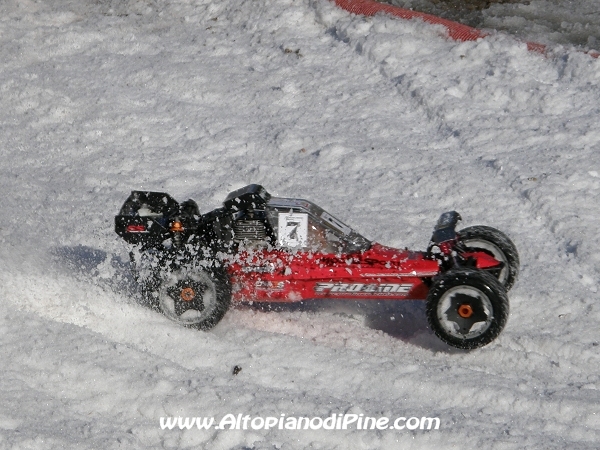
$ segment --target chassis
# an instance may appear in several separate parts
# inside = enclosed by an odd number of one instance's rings
[[[228,194],[222,207],[202,215],[193,199],[180,203],[166,193],[133,191],[115,218],[115,232],[132,246],[131,260],[135,275],[147,297],[169,318],[185,326],[206,330],[217,324],[233,302],[296,302],[311,299],[425,300],[428,322],[437,336],[451,346],[466,349],[481,347],[495,339],[505,326],[509,312],[508,291],[516,280],[519,269],[519,258],[515,246],[507,236],[492,227],[475,226],[456,231],[460,215],[453,211],[442,214],[435,227],[431,241],[426,251],[412,251],[387,247],[370,241],[315,204],[303,199],[272,197],[262,186],[253,184]]]

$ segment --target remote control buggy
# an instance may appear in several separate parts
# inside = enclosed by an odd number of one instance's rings
[[[443,213],[435,226],[429,247],[424,251],[391,248],[368,240],[349,226],[312,202],[302,199],[272,197],[261,185],[252,184],[229,194],[220,208],[202,214],[193,199],[180,203],[166,193],[133,191],[115,218],[115,232],[131,245],[131,262],[136,277],[146,297],[169,318],[185,326],[206,330],[217,324],[233,302],[297,302],[311,299],[390,300],[425,300],[428,323],[436,335],[449,345],[464,349],[472,349],[488,344],[498,336],[507,322],[509,307],[507,292],[516,280],[519,269],[519,257],[514,244],[505,234],[491,227],[476,226],[455,230],[461,216],[455,211]]]

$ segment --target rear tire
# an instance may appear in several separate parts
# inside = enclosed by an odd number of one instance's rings
[[[457,269],[448,271],[435,279],[427,298],[427,316],[429,324],[436,335],[447,344],[460,349],[475,349],[486,345],[493,341],[500,333],[508,320],[509,310],[509,302],[504,288],[495,277],[488,273],[472,269]]]
[[[203,330],[207,330],[215,326],[223,317],[229,308],[231,300],[231,289],[229,279],[226,272],[223,268],[205,267],[183,267],[164,274],[162,281],[156,292],[159,306],[164,315],[170,319],[184,326]]]
[[[494,228],[486,226],[472,226],[458,231],[458,240],[467,251],[482,251],[488,254],[504,264],[504,266],[497,277],[500,282],[508,292],[514,284],[518,276],[520,263],[518,253],[515,245],[505,234]]]

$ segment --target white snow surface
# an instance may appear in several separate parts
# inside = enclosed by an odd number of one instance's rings
[[[365,18],[346,13],[325,0],[171,0],[4,0],[0,5],[0,245],[0,449],[151,449],[174,448],[229,449],[522,449],[592,449],[600,445],[599,223],[600,187],[600,61],[568,47],[554,46],[547,56],[527,51],[524,43],[501,33],[477,42],[458,43],[447,39],[443,28],[384,16]],[[485,224],[504,230],[518,246],[522,263],[520,279],[509,294],[512,315],[497,341],[469,353],[448,348],[428,329],[423,302],[371,303],[341,302],[269,312],[249,307],[231,309],[216,328],[206,333],[183,328],[143,306],[129,274],[127,248],[113,233],[113,217],[131,189],[164,190],[180,200],[194,198],[205,212],[219,206],[228,192],[250,183],[260,183],[275,196],[309,198],[373,240],[392,246],[424,249],[439,213],[454,209],[463,215],[464,225]],[[218,419],[229,413],[254,416],[320,416],[351,413],[380,417],[440,417],[438,431],[362,430],[160,430],[160,416],[213,416]]]

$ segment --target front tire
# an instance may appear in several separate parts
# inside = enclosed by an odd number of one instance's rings
[[[497,278],[508,292],[514,284],[518,276],[520,263],[518,253],[515,244],[502,232],[494,228],[486,226],[473,226],[460,230],[458,233],[459,242],[466,251],[483,251],[502,263],[503,267],[497,275]]]
[[[223,317],[230,306],[231,298],[231,292],[230,283],[226,272],[223,268],[183,267],[166,273],[156,293],[160,309],[168,318],[184,326],[203,330],[207,330],[215,326]]]
[[[447,344],[460,349],[475,349],[486,345],[493,341],[500,333],[508,320],[509,310],[509,304],[505,289],[494,276],[488,273],[470,269],[459,269],[449,271],[439,276],[434,282],[428,295],[426,308],[428,321],[435,334]]]

